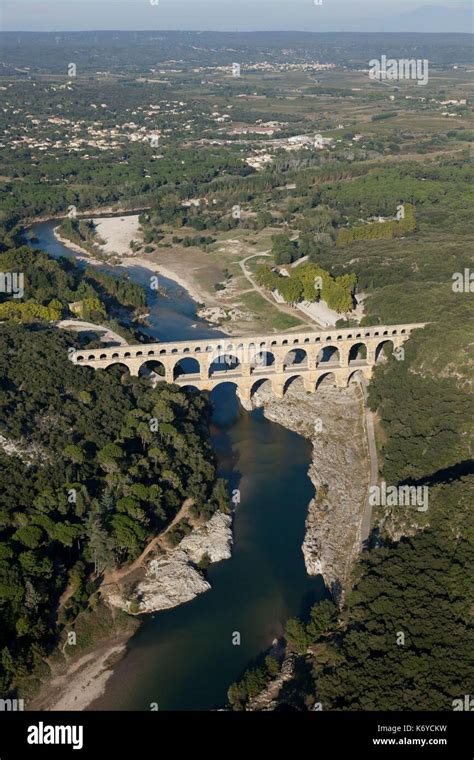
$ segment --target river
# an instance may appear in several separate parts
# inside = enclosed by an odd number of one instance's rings
[[[248,413],[241,408],[232,385],[224,384],[210,394],[213,404],[212,441],[218,461],[220,475],[228,480],[231,488],[240,489],[241,499],[234,516],[234,543],[232,559],[211,566],[206,573],[212,589],[180,607],[143,617],[141,627],[130,641],[127,654],[117,665],[102,697],[89,707],[95,710],[149,710],[153,703],[161,710],[207,710],[225,706],[228,686],[281,634],[288,618],[305,612],[316,601],[327,596],[322,577],[309,577],[306,572],[301,547],[308,503],[314,495],[314,488],[307,474],[311,458],[311,447],[308,441],[286,429],[265,419],[261,410]],[[198,339],[221,334],[196,316],[196,305],[181,286],[160,276],[160,284],[166,288],[167,298],[149,288],[150,272],[137,266],[126,270],[134,281],[146,286],[150,315],[148,332],[159,340]],[[55,239],[53,233],[56,222],[45,222],[32,227],[29,234],[39,239],[35,246],[55,257],[78,258],[76,254]],[[115,273],[124,273],[124,268],[101,267]],[[240,633],[240,645],[233,644],[235,632]]]

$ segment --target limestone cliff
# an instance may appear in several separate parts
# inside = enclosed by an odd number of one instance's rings
[[[264,383],[256,393],[253,402],[255,406],[263,406],[265,417],[309,438],[312,442],[313,454],[309,475],[316,489],[316,497],[310,502],[306,522],[306,533],[302,548],[308,573],[312,575],[321,574],[336,601],[340,603],[350,585],[352,567],[361,545],[361,524],[366,503],[369,478],[369,469],[361,390],[355,384],[343,389],[322,385],[313,395],[304,390],[301,381],[297,380],[290,387],[283,399],[276,399]]]

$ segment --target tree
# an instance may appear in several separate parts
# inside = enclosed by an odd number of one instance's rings
[[[21,527],[13,534],[13,538],[31,549],[36,548],[41,542],[43,535],[43,531],[39,528],[33,525],[30,525]]]
[[[292,618],[288,620],[285,629],[285,638],[290,645],[294,648],[297,653],[304,654],[308,647],[308,637],[303,623],[297,618]]]
[[[86,523],[87,544],[85,554],[86,558],[94,564],[94,569],[95,575],[100,575],[113,564],[114,554],[113,552],[114,544],[105,526],[104,512],[100,505],[95,502],[87,518]]]
[[[118,471],[120,462],[124,459],[124,453],[121,447],[115,443],[109,443],[101,449],[97,454],[97,459],[101,467],[110,472]]]
[[[296,242],[290,239],[289,235],[283,233],[272,237],[272,253],[274,256],[274,260],[276,264],[287,264],[291,263],[298,258],[298,250]]]
[[[337,614],[337,606],[330,600],[323,600],[311,608],[310,620],[306,627],[306,631],[310,640],[314,642],[318,640],[322,635],[330,631]]]
[[[68,459],[74,463],[79,465],[83,464],[85,460],[84,453],[80,447],[74,444],[70,444],[64,448],[63,452],[66,459]]]

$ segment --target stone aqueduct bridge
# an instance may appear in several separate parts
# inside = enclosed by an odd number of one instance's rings
[[[73,363],[98,369],[106,369],[114,365],[125,365],[133,376],[162,367],[164,372],[163,380],[184,387],[190,386],[203,391],[210,391],[225,381],[236,384],[239,398],[244,402],[249,401],[258,386],[268,379],[277,398],[282,398],[288,386],[295,379],[301,376],[306,390],[312,392],[323,382],[331,382],[339,387],[346,387],[357,372],[370,379],[373,367],[381,357],[382,349],[388,344],[392,351],[400,348],[414,330],[424,327],[423,323],[386,326],[360,327],[319,332],[291,333],[240,338],[230,337],[192,341],[164,342],[104,348],[70,353]]]

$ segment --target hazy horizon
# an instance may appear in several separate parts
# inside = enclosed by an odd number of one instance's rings
[[[416,0],[398,0],[396,4],[389,0],[361,0],[360,4],[344,0],[323,0],[320,5],[311,0],[242,0],[237,3],[233,0],[97,0],[83,0],[78,4],[66,3],[62,0],[2,0],[0,7],[0,30],[16,32],[133,31],[179,31],[250,32],[280,31],[333,32],[421,32],[432,33],[457,32],[472,33],[472,5],[465,0],[442,0],[431,2]]]

